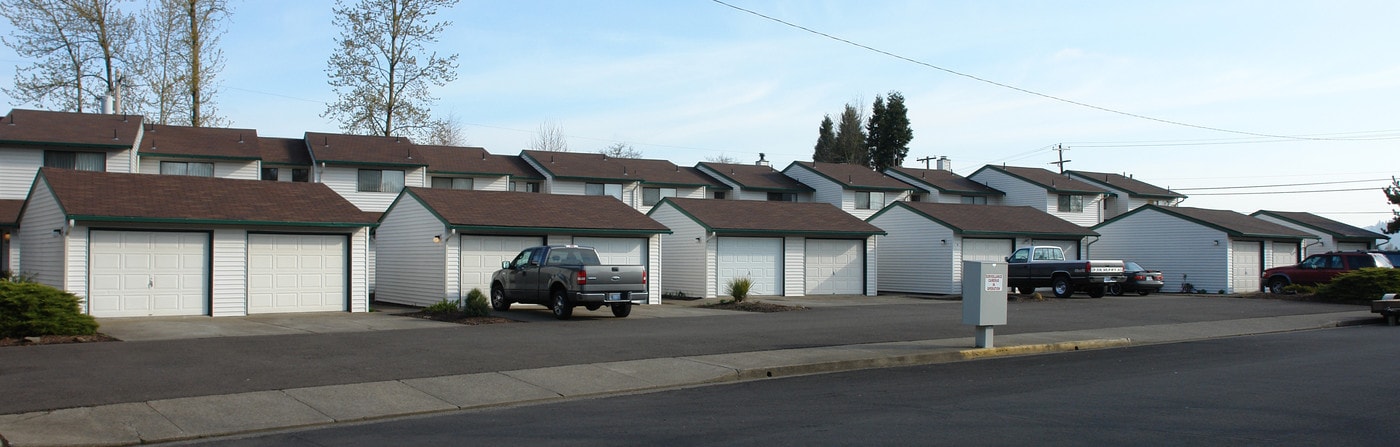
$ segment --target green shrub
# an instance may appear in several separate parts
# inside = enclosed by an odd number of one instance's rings
[[[1317,289],[1317,297],[1329,301],[1369,301],[1379,299],[1384,293],[1400,293],[1400,269],[1384,268],[1364,268],[1335,276],[1331,282],[1321,285]]]
[[[726,294],[734,298],[734,302],[743,302],[748,295],[753,283],[752,279],[748,277],[741,277],[737,278],[733,278],[727,283],[726,290]]]
[[[487,296],[478,288],[474,288],[469,292],[464,310],[466,316],[471,317],[481,317],[488,316],[491,308]]]
[[[688,298],[685,292],[680,290],[669,292],[663,292],[662,297],[664,299],[686,299]]]
[[[1290,284],[1284,287],[1284,291],[1288,293],[1303,294],[1307,294],[1311,295],[1317,293],[1318,286],[1314,285]]]
[[[424,308],[423,312],[431,314],[447,314],[459,312],[460,308],[456,302],[449,301],[444,298],[443,300],[439,302]]]
[[[8,281],[0,281],[0,337],[16,337],[54,335],[90,335],[95,333],[98,325],[93,317],[82,313],[80,304],[82,300],[75,295],[53,287],[37,283]]]

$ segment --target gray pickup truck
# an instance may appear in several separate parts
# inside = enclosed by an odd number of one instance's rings
[[[1063,249],[1057,246],[1035,246],[1018,249],[1006,258],[1008,265],[1008,285],[1021,293],[1031,293],[1036,287],[1050,287],[1056,297],[1063,298],[1069,297],[1076,291],[1084,291],[1094,298],[1104,297],[1108,285],[1125,281],[1123,261],[1116,260],[1104,261],[1097,260],[1087,261],[1065,260]]]
[[[511,261],[502,261],[502,268],[493,274],[491,286],[491,306],[498,311],[508,310],[512,303],[540,304],[549,307],[557,319],[571,318],[574,307],[579,305],[594,311],[605,305],[609,306],[615,317],[629,316],[632,304],[644,304],[648,301],[647,273],[643,265],[602,265],[593,247],[566,245],[531,247],[524,250]]]

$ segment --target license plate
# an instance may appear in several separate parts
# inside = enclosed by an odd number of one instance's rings
[[[607,298],[608,300],[612,301],[621,300],[621,293],[608,293]]]

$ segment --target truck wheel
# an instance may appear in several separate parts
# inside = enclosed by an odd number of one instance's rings
[[[494,310],[499,311],[508,311],[512,303],[504,296],[503,290],[499,287],[491,287],[491,305]]]
[[[1286,293],[1284,288],[1289,285],[1289,281],[1287,279],[1280,277],[1276,277],[1271,279],[1268,283],[1268,289],[1270,293],[1277,294],[1281,294]]]
[[[1069,281],[1069,278],[1065,276],[1055,276],[1052,281],[1052,287],[1054,295],[1058,298],[1069,298],[1073,293],[1073,289]]]
[[[629,316],[631,311],[632,305],[631,303],[622,303],[620,304],[615,304],[611,305],[611,309],[612,313],[615,317],[622,318]]]
[[[1106,293],[1106,288],[1103,286],[1095,286],[1089,288],[1087,292],[1091,298],[1102,298]]]
[[[563,289],[554,291],[551,309],[555,317],[560,320],[566,320],[570,318],[573,310],[573,306],[569,304],[566,293]]]
[[[1111,284],[1106,286],[1106,294],[1114,296],[1120,296],[1124,293],[1120,284],[1114,283],[1116,284]]]

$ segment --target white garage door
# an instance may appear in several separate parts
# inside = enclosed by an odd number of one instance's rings
[[[1064,255],[1067,260],[1076,260],[1080,259],[1079,252],[1079,242],[1072,240],[1034,240],[1033,245],[1052,246],[1056,246],[1062,248]]]
[[[863,240],[807,239],[805,245],[805,289],[807,295],[830,294],[863,294],[865,289],[864,250]]]
[[[962,261],[991,261],[1004,262],[1006,257],[1010,256],[1012,252],[1012,240],[1006,239],[974,239],[964,238],[962,241]]]
[[[341,235],[264,234],[250,233],[248,237],[248,314],[267,313],[346,311],[348,303],[347,285],[348,275],[348,236]]]
[[[598,254],[601,263],[615,265],[647,265],[647,240],[640,238],[614,238],[592,237],[575,237],[573,240],[575,245],[594,247]]]
[[[1271,267],[1295,265],[1299,262],[1298,251],[1298,243],[1274,242],[1272,245],[1272,262]]]
[[[1356,242],[1336,242],[1336,251],[1364,251],[1369,249],[1368,244],[1362,242],[1360,243]]]
[[[521,251],[527,247],[542,245],[544,240],[540,237],[498,236],[479,236],[464,235],[461,239],[460,270],[462,291],[464,295],[472,289],[477,288],[489,294],[491,274],[500,268],[502,261],[510,261]]]
[[[1260,290],[1260,267],[1262,255],[1260,249],[1260,242],[1252,242],[1232,241],[1232,274],[1234,287],[1232,292],[1237,293],[1255,292]]]
[[[782,280],[783,242],[781,238],[720,237],[718,241],[717,266],[717,291],[722,297],[730,280],[734,278],[749,277],[753,282],[749,293],[753,295],[782,296]]]
[[[91,314],[100,317],[200,315],[209,315],[209,233],[117,231],[91,231],[89,248],[90,256],[89,266],[90,286],[88,294]]]

